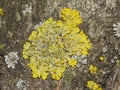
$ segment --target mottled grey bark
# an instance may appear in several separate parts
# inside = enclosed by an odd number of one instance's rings
[[[68,7],[80,11],[81,16],[83,20],[83,22],[80,26],[90,39],[92,43],[92,48],[87,59],[87,64],[83,64],[80,62],[78,67],[76,67],[73,71],[67,70],[65,74],[63,79],[61,80],[60,89],[61,90],[89,90],[86,86],[86,82],[89,80],[93,80],[97,82],[102,88],[103,86],[103,90],[119,90],[120,76],[119,74],[120,70],[120,63],[116,66],[117,59],[120,62],[120,37],[117,37],[114,32],[114,24],[120,23],[120,0],[0,0],[0,6],[4,11],[4,15],[0,16],[0,54],[3,55],[7,54],[10,52],[15,51],[19,52],[20,59],[15,69],[8,69],[4,59],[1,55],[0,58],[0,90],[51,90],[55,90],[58,85],[58,81],[55,81],[50,78],[45,81],[44,81],[40,79],[34,79],[31,77],[31,73],[29,69],[28,69],[24,59],[23,60],[22,55],[21,53],[23,45],[26,41],[31,32],[34,28],[36,24],[40,22],[44,22],[47,18],[52,17],[56,19],[58,19],[60,14],[60,10],[64,7]],[[96,65],[99,69],[98,75],[94,76],[89,73],[88,68],[90,64]],[[19,79],[25,80],[25,84],[20,89],[16,86]],[[105,56],[105,61],[103,62],[99,61],[99,56]],[[106,45],[109,49],[105,52],[103,52],[103,49]],[[120,32],[120,28],[118,28],[119,33]],[[28,8],[27,10],[25,9]],[[118,58],[113,58],[116,57]]]

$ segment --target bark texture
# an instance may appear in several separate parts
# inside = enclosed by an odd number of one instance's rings
[[[120,74],[119,76],[120,68],[120,36],[119,38],[120,32],[120,0],[0,0],[0,8],[3,8],[4,12],[4,15],[0,15],[0,86],[0,90],[90,90],[86,87],[86,83],[89,79],[90,80],[96,81],[103,89],[104,90],[120,90]],[[28,69],[24,59],[22,57],[22,53],[21,55],[23,45],[32,31],[39,22],[44,22],[47,18],[52,17],[56,19],[58,19],[60,14],[60,10],[65,7],[68,7],[72,9],[74,9],[79,10],[83,20],[83,24],[81,25],[80,26],[90,39],[92,43],[92,48],[90,52],[88,57],[86,57],[87,61],[87,65],[80,62],[78,66],[73,70],[72,71],[68,70],[65,73],[64,78],[63,78],[59,81],[55,81],[50,78],[44,81],[41,79],[34,79],[31,77],[31,73],[29,69]],[[8,68],[5,61],[4,55],[6,55],[10,52],[14,52],[12,51],[17,51],[20,58],[17,65],[16,63],[15,69]],[[95,65],[99,68],[99,70],[98,74],[94,76],[89,73],[88,69],[90,64]],[[106,59],[102,62],[98,59],[103,55]],[[19,87],[17,85],[19,80],[23,80]],[[105,49],[106,51],[103,50]]]

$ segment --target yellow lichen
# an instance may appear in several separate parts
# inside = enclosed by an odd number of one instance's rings
[[[102,61],[106,60],[105,59],[105,57],[104,56],[100,56],[99,60]]]
[[[33,77],[36,78],[38,77],[43,79],[43,80],[47,79],[48,75],[51,75],[52,78],[58,80],[61,78],[67,67],[72,66],[70,67],[75,67],[76,63],[77,65],[77,60],[72,59],[72,56],[75,55],[81,56],[82,55],[87,55],[90,48],[91,48],[91,44],[88,38],[85,33],[81,30],[80,30],[78,26],[82,21],[78,11],[76,10],[72,10],[68,8],[64,8],[61,12],[61,20],[56,21],[52,18],[50,18],[43,23],[42,25],[37,28],[37,30],[33,31],[32,32],[28,39],[28,41],[24,44],[23,49],[23,55],[24,59],[30,60],[28,62],[28,66],[32,71]]]
[[[75,66],[77,62],[77,61],[73,59],[69,59],[71,60],[68,60],[68,64],[73,67],[75,67]]]
[[[89,80],[91,81],[87,81],[87,87],[91,90],[103,90],[102,87],[100,87],[96,82]]]
[[[116,66],[119,66],[120,62],[120,60],[117,59],[116,62]]]
[[[61,15],[62,19],[69,23],[70,24],[74,25],[78,25],[82,23],[82,20],[79,14],[79,11],[75,10],[72,10],[68,8],[64,8],[63,10],[62,8]],[[72,22],[71,23],[71,21],[72,21]]]
[[[90,65],[89,68],[90,73],[94,75],[95,74],[97,74],[98,68],[96,66]]]
[[[3,15],[3,10],[4,9],[0,8],[0,15]]]

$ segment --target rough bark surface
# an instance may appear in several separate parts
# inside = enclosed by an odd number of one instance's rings
[[[104,90],[120,90],[120,73],[119,75],[120,69],[120,36],[119,38],[120,32],[120,0],[0,0],[0,8],[3,8],[5,14],[0,16],[0,90],[89,90],[86,86],[86,82],[89,80],[93,80],[97,82],[103,89]],[[90,39],[92,43],[92,49],[91,49],[88,57],[87,58],[87,64],[78,63],[80,65],[73,70],[72,71],[68,70],[65,73],[64,77],[60,81],[56,81],[49,78],[48,79],[44,81],[41,79],[33,79],[31,75],[31,73],[26,64],[24,59],[22,57],[21,51],[22,52],[23,45],[32,31],[39,22],[44,22],[47,18],[52,17],[56,19],[60,18],[59,17],[60,11],[63,7],[68,7],[72,9],[75,9],[79,11],[83,20],[83,24],[79,26],[81,27],[88,36]],[[8,68],[5,61],[4,55],[6,55],[10,52],[12,52],[14,51],[18,52],[20,59],[16,65],[14,69]],[[88,68],[90,64],[96,65],[99,69],[99,70],[98,74],[94,76],[89,73]],[[20,87],[19,89],[17,85],[17,84],[20,79],[24,81],[22,83]],[[102,63],[99,59],[100,56],[104,56],[105,59]],[[28,6],[33,8],[27,12],[24,12]],[[103,50],[104,48],[107,49],[105,52]],[[118,25],[117,29],[114,25]],[[115,27],[118,31],[114,31]]]

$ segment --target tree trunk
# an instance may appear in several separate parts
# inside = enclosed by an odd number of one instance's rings
[[[3,10],[3,15],[0,15],[0,86],[0,90],[89,90],[87,86],[86,85],[87,81],[92,80],[98,83],[103,89],[104,90],[120,90],[120,74],[119,76],[120,69],[120,1],[118,0],[0,0],[0,6]],[[28,68],[25,61],[22,56],[22,51],[24,43],[27,41],[29,36],[34,29],[37,24],[42,23],[50,17],[54,17],[57,21],[60,17],[60,10],[65,7],[68,7],[80,11],[80,14],[83,20],[83,23],[79,26],[88,36],[92,44],[92,49],[91,49],[89,54],[86,59],[87,59],[87,64],[81,64],[80,62],[80,67],[77,67],[72,71],[69,70],[65,72],[64,78],[63,78],[59,81],[55,81],[50,78],[44,81],[42,79],[36,78],[38,79],[33,79],[31,73],[31,72]],[[9,52],[18,52],[18,54],[20,58],[14,69],[8,68],[4,57],[6,54],[7,56]],[[95,65],[99,68],[98,74],[94,76],[90,74],[88,69],[90,65]],[[103,62],[99,60],[101,56],[105,56],[105,61],[103,61]],[[23,80],[19,87],[17,85],[19,80]],[[103,51],[104,48],[107,51]]]

